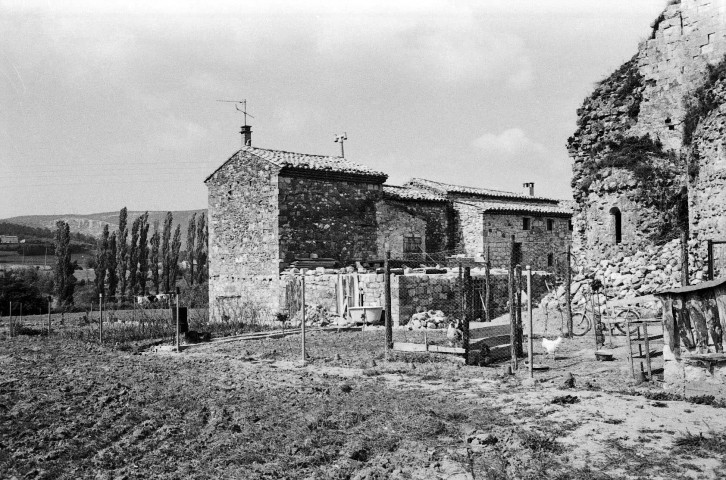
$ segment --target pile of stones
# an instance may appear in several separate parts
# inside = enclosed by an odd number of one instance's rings
[[[409,330],[422,329],[438,329],[447,328],[449,320],[442,310],[429,310],[422,312],[416,313],[412,315],[410,320],[406,326]]]
[[[604,304],[607,299],[618,299],[642,296],[681,286],[681,247],[678,239],[658,247],[651,247],[628,256],[621,253],[585,269],[573,278],[571,293],[573,306],[584,305],[589,296],[591,282],[593,278],[603,283],[599,303]],[[706,279],[707,265],[699,258],[691,253],[689,260],[690,283],[696,284]],[[556,308],[557,304],[564,305],[564,286],[560,286],[557,290],[544,297],[541,302],[540,307]]]

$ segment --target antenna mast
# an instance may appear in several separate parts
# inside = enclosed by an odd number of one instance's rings
[[[340,143],[341,149],[341,157],[345,158],[344,157],[344,143],[347,139],[347,132],[343,132],[345,133],[335,135],[335,140],[333,140],[337,143]]]
[[[243,113],[244,117],[244,126],[247,126],[247,116],[254,118],[253,116],[246,111],[247,107],[247,103],[246,99],[242,100],[216,100],[219,102],[234,103],[237,111]],[[241,104],[242,108],[239,108]]]

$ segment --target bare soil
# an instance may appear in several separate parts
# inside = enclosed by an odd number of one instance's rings
[[[0,478],[216,478],[491,479],[724,478],[726,474],[726,417],[723,409],[686,401],[654,400],[661,391],[659,385],[634,386],[622,347],[615,345],[615,362],[596,362],[592,336],[564,341],[553,360],[538,356],[536,363],[547,363],[551,369],[537,374],[533,384],[524,369],[512,376],[502,375],[502,365],[486,367],[463,366],[446,358],[411,355],[385,359],[383,330],[356,332],[314,332],[307,340],[310,356],[303,367],[300,362],[299,337],[203,344],[178,353],[133,353],[52,336],[0,338]],[[575,388],[564,387],[569,372],[575,377]],[[543,351],[536,341],[535,352]]]

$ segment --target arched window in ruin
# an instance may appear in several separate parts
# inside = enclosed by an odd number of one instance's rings
[[[614,207],[610,209],[611,219],[611,231],[613,240],[615,244],[620,244],[622,241],[622,224],[621,213],[618,207]]]

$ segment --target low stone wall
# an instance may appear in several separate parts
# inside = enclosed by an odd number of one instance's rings
[[[685,358],[676,359],[668,346],[667,330],[665,336],[666,344],[664,348],[664,389],[671,392],[687,397],[694,397],[708,395],[713,396],[720,400],[726,400],[726,361],[714,361],[712,367],[689,361]]]
[[[448,315],[459,310],[458,289],[458,273],[451,272],[444,274],[418,274],[394,275],[391,282],[392,310],[393,325],[405,325],[415,312],[431,310],[441,310]],[[310,272],[306,276],[306,303],[321,305],[331,313],[338,314],[336,299],[336,287],[340,274],[330,274]],[[506,312],[508,299],[508,276],[505,270],[493,270],[490,277],[492,318]],[[359,287],[363,294],[363,305],[371,305],[384,306],[384,274],[358,274]],[[476,306],[482,304],[484,292],[484,272],[474,268],[471,275],[475,290],[474,295],[475,314],[480,317],[474,320],[484,320],[484,312]],[[553,282],[552,274],[544,272],[533,272],[532,286],[534,303],[540,300],[547,292],[545,281]],[[284,299],[286,286],[294,277],[289,275],[283,275],[280,280],[281,288],[280,296]],[[523,275],[523,287],[526,291],[526,279]]]

